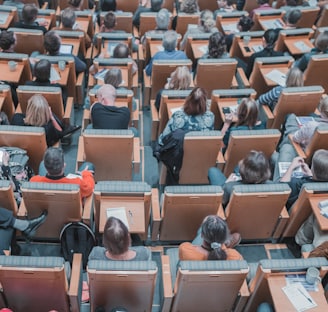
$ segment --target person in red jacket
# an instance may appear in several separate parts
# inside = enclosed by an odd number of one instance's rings
[[[94,164],[87,162],[83,163],[79,170],[78,174],[68,174],[66,177],[64,171],[65,169],[64,154],[62,149],[57,147],[50,147],[45,152],[43,160],[40,165],[39,171],[39,175],[33,176],[29,182],[59,183],[63,183],[76,184],[80,185],[81,198],[89,197],[92,193],[94,188],[95,182],[93,174],[94,172]]]

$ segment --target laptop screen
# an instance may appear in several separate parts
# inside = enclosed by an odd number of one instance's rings
[[[73,49],[73,45],[67,44],[61,44],[60,49],[60,51],[58,52],[65,54],[72,54]]]

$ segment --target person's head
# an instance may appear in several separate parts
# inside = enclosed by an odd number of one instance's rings
[[[37,17],[38,12],[38,8],[33,4],[25,4],[22,10],[22,21],[23,19],[24,23],[29,24],[35,21]]]
[[[170,18],[170,14],[168,10],[164,8],[159,11],[158,12],[156,15],[156,29],[161,30],[166,30],[169,28]]]
[[[49,81],[50,77],[51,69],[51,64],[49,60],[43,59],[41,60],[39,60],[34,66],[34,75],[37,80],[41,82],[45,82]]]
[[[209,37],[208,52],[210,58],[221,58],[224,53],[226,53],[227,48],[226,44],[225,37],[221,32],[215,32]]]
[[[104,105],[112,106],[115,104],[116,94],[116,90],[113,86],[109,84],[105,84],[98,89],[96,95],[97,95],[97,99],[99,102],[100,103]]]
[[[285,14],[284,19],[285,21],[288,26],[295,26],[300,19],[302,15],[302,14],[301,10],[297,9],[291,9]]]
[[[60,49],[61,43],[61,39],[58,34],[57,35],[55,31],[48,31],[44,36],[44,46],[45,50],[50,54],[48,55],[54,55],[58,54]]]
[[[3,30],[0,34],[0,47],[2,50],[3,51],[13,50],[16,44],[16,37],[13,31],[9,31]]]
[[[211,32],[212,28],[216,26],[216,23],[213,17],[213,13],[209,10],[203,10],[200,15],[200,25],[203,26],[205,32]]]
[[[120,44],[117,44],[113,51],[113,57],[116,58],[128,58],[130,54],[130,52],[129,48],[126,44],[122,43],[118,43]]]
[[[116,11],[116,5],[117,7],[116,0],[104,0],[102,1],[101,2],[101,11]]]
[[[251,17],[244,15],[242,17],[241,15],[239,22],[238,20],[237,28],[241,31],[243,32],[248,31],[253,27],[254,23],[253,19]]]
[[[226,260],[227,256],[225,252],[222,248],[222,246],[225,242],[229,234],[229,230],[225,221],[216,215],[208,215],[204,220],[201,227],[201,234],[203,241],[203,245],[209,252],[208,256],[208,260]]]
[[[320,103],[319,101],[318,109],[320,112],[322,117],[324,118],[328,118],[328,96],[326,95],[325,97],[321,98]]]
[[[180,6],[180,11],[184,13],[190,14],[195,13],[199,11],[199,8],[197,0],[183,0]]]
[[[170,77],[170,81],[168,84],[168,88],[174,90],[187,90],[190,86],[191,80],[191,76],[189,68],[186,66],[178,66],[175,71],[171,73]]]
[[[74,8],[80,8],[80,7],[82,0],[70,0],[68,1],[69,5],[70,5]]]
[[[238,106],[237,113],[237,119],[238,117],[237,125],[243,125],[247,126],[251,128],[254,127],[258,120],[258,108],[256,103],[255,100],[248,98],[243,98]]]
[[[320,149],[313,154],[311,169],[313,175],[313,179],[317,181],[328,182],[328,150]]]
[[[122,81],[122,73],[120,69],[118,68],[113,68],[109,69],[104,78],[105,85],[106,84],[112,85],[114,88],[118,88],[121,85]]]
[[[151,0],[151,9],[153,12],[157,12],[161,9],[163,2],[163,0]]]
[[[103,235],[103,244],[106,249],[110,254],[115,255],[119,255],[123,254],[128,251],[131,241],[130,235],[128,229],[124,223],[120,219],[113,217],[109,217],[105,224]]]
[[[296,67],[292,67],[288,72],[286,76],[286,87],[299,87],[303,86],[304,82],[303,73],[300,69]]]
[[[63,10],[61,14],[61,22],[63,27],[68,28],[72,28],[76,21],[76,15],[74,10],[70,8],[67,8]]]
[[[319,51],[323,52],[327,52],[328,50],[328,31],[324,31],[323,33],[320,33],[315,41],[315,46]]]
[[[273,49],[276,42],[278,38],[278,33],[273,29],[269,29],[265,31],[263,38],[264,38],[265,46],[268,48]]]
[[[58,147],[49,147],[46,151],[43,158],[44,164],[45,167],[49,175],[54,176],[59,176],[64,174],[65,165],[64,158],[64,154],[62,149]]]
[[[8,117],[5,112],[1,111],[0,114],[0,125],[10,125],[10,123]]]
[[[186,114],[192,116],[201,115],[205,113],[207,109],[206,103],[207,99],[206,91],[202,88],[198,87],[196,87],[191,91],[190,95],[186,98],[183,109]]]
[[[115,13],[110,11],[110,12],[107,13],[104,17],[103,23],[105,27],[105,28],[109,29],[113,29],[116,25],[116,18]]]
[[[50,115],[49,106],[47,100],[40,94],[34,94],[28,101],[26,112],[25,123],[32,126],[37,126],[41,127],[47,124],[50,120]]]
[[[162,44],[164,48],[164,50],[169,52],[175,50],[177,45],[178,36],[176,32],[172,30],[168,30],[170,31],[165,32],[163,36],[163,39]]]
[[[269,3],[269,0],[257,0],[257,2],[259,5],[263,5],[264,4]]]
[[[270,179],[271,175],[270,165],[269,161],[263,152],[251,150],[248,155],[239,162],[239,170],[241,178],[243,183],[248,184],[261,184],[265,182]]]

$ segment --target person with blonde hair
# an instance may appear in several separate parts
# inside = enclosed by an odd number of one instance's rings
[[[50,107],[45,97],[40,94],[34,94],[28,101],[27,109],[26,110],[26,114],[18,113],[14,114],[12,121],[12,125],[27,126],[43,127],[45,129],[46,139],[48,147],[52,146],[56,143],[63,137],[64,133],[64,128],[61,123],[57,116],[52,112]]]
[[[304,80],[302,71],[296,67],[292,67],[288,72],[286,76],[286,85],[287,86],[283,87],[279,85],[275,87],[266,93],[261,95],[260,96],[257,101],[259,105],[268,105],[272,111],[277,103],[281,93],[284,89],[286,87],[302,87],[304,83]]]
[[[170,90],[187,90],[190,88],[191,80],[191,74],[189,68],[186,66],[180,66],[176,68],[176,70],[171,73],[170,77],[164,87],[164,88],[159,91],[156,97],[155,104],[156,109],[159,111],[160,104],[162,93],[164,89]]]

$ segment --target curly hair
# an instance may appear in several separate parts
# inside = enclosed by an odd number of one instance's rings
[[[225,36],[220,32],[215,32],[210,36],[209,41],[208,49],[209,53],[209,58],[221,58],[224,53],[226,53],[227,49],[226,41],[225,40]]]
[[[180,11],[186,13],[190,14],[195,13],[199,11],[199,8],[197,0],[183,0],[180,6]]]

